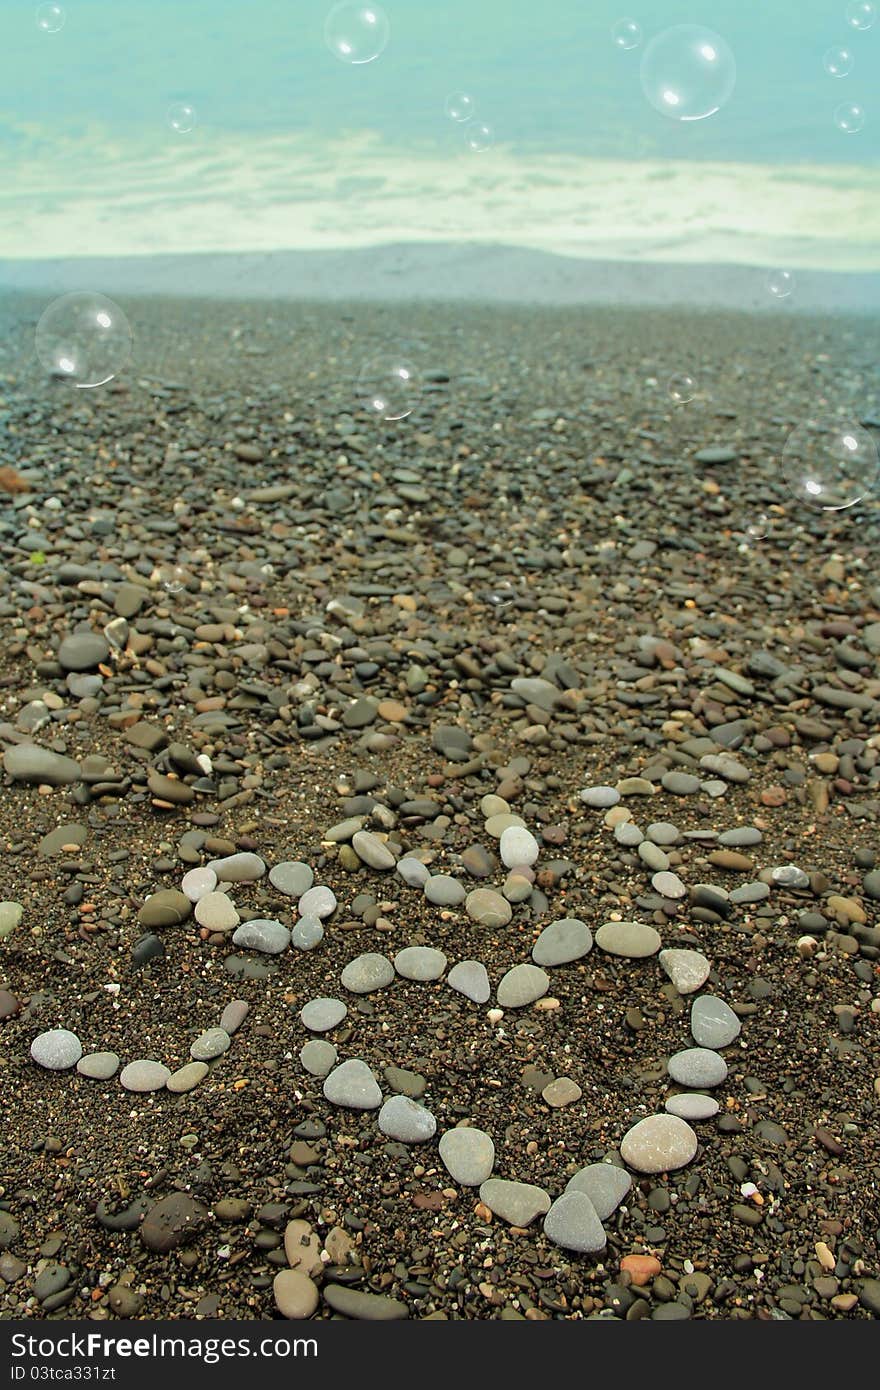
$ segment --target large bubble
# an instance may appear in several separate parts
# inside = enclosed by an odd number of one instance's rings
[[[476,109],[475,101],[469,94],[462,92],[454,92],[447,97],[445,104],[446,115],[455,122],[466,122],[474,116]]]
[[[58,3],[45,3],[38,6],[36,13],[36,22],[38,27],[45,32],[50,33],[58,32],[64,26],[66,17],[64,9]]]
[[[848,24],[854,29],[862,31],[872,28],[877,16],[877,6],[869,0],[853,0],[846,9],[846,17]]]
[[[378,57],[387,45],[390,34],[390,25],[386,14],[377,4],[359,3],[344,0],[332,9],[326,19],[324,30],[325,40],[331,52],[342,62],[353,65],[369,63]]]
[[[78,388],[92,388],[107,384],[127,363],[132,353],[133,335],[128,320],[117,304],[100,294],[89,292],[72,292],[54,300],[43,313],[36,327],[35,344],[38,358],[48,372]]]
[[[826,51],[823,58],[823,65],[827,74],[833,77],[842,77],[848,75],[852,70],[854,63],[854,57],[850,50],[841,46],[834,46]]]
[[[695,121],[714,115],[730,98],[736,84],[736,66],[733,54],[725,40],[713,31],[700,25],[682,24],[665,30],[651,40],[642,57],[640,73],[643,91],[653,107],[667,118],[680,121]]]
[[[420,391],[420,380],[417,369],[410,363],[394,355],[375,357],[366,362],[360,372],[358,380],[358,396],[363,407],[378,419],[390,422],[401,420],[410,415],[415,407]]]
[[[835,125],[844,133],[858,133],[863,129],[867,119],[864,108],[859,103],[842,103],[835,109],[834,116]]]
[[[196,123],[196,110],[191,104],[178,102],[171,105],[167,112],[167,122],[169,126],[175,133],[184,134],[192,131]]]
[[[880,459],[872,436],[857,423],[826,415],[807,419],[790,434],[783,450],[782,469],[784,479],[794,496],[811,507],[825,511],[840,511],[854,506],[876,491],[880,477]]]
[[[774,269],[768,273],[766,282],[769,293],[779,299],[787,298],[793,293],[795,286],[795,277],[791,271],[784,269]]]
[[[475,152],[484,152],[491,148],[494,141],[494,133],[491,126],[483,122],[473,122],[468,124],[465,133],[465,141],[468,148]]]

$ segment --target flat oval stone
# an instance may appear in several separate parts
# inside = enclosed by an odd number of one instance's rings
[[[232,855],[210,861],[208,866],[216,874],[218,882],[238,883],[256,881],[266,874],[266,865],[260,857],[250,852],[239,852]]]
[[[499,848],[502,863],[508,868],[525,865],[530,866],[536,862],[540,853],[540,846],[530,831],[523,827],[509,826],[501,833]]]
[[[454,1181],[463,1186],[478,1186],[491,1176],[495,1158],[494,1142],[489,1134],[479,1128],[462,1126],[446,1131],[439,1141],[439,1151],[441,1159]]]
[[[33,1039],[30,1049],[31,1058],[43,1068],[51,1070],[66,1070],[76,1066],[82,1056],[82,1046],[77,1036],[68,1029],[54,1029],[43,1032]]]
[[[396,858],[387,845],[379,836],[372,832],[359,830],[352,837],[352,846],[359,859],[375,870],[380,871],[386,871],[394,868],[396,864]]]
[[[561,1108],[577,1101],[582,1097],[582,1088],[570,1077],[560,1077],[549,1083],[541,1092],[543,1101],[553,1108]]]
[[[385,1101],[380,1110],[378,1118],[378,1125],[382,1133],[395,1140],[405,1143],[418,1143],[430,1140],[436,1132],[437,1124],[435,1117],[426,1108],[407,1096],[397,1094]]]
[[[171,1075],[170,1069],[157,1061],[146,1059],[139,1059],[128,1064],[120,1074],[120,1082],[125,1089],[133,1092],[144,1093],[164,1089]]]
[[[148,928],[159,928],[178,925],[187,920],[193,912],[193,905],[187,895],[175,889],[162,889],[151,895],[138,911],[138,923]]]
[[[336,1312],[353,1319],[371,1321],[403,1320],[409,1317],[409,1310],[403,1302],[386,1296],[369,1293],[359,1289],[338,1284],[326,1284],[323,1289],[323,1300]]]
[[[378,1109],[382,1103],[382,1094],[376,1078],[367,1064],[358,1059],[348,1059],[329,1073],[324,1082],[323,1091],[325,1099],[338,1106],[361,1110]]]
[[[683,1050],[670,1057],[667,1066],[669,1074],[679,1084],[701,1089],[714,1087],[720,1084],[726,1079],[728,1072],[727,1063],[719,1053],[709,1049],[698,1047]]]
[[[307,951],[315,949],[322,941],[325,933],[323,925],[319,919],[311,914],[299,918],[291,931],[291,944],[297,949]]]
[[[596,933],[596,944],[607,953],[626,958],[647,958],[657,953],[662,945],[659,933],[652,927],[641,923],[626,921],[616,922],[612,921],[603,924]]]
[[[144,1244],[148,1249],[157,1253],[166,1253],[178,1247],[188,1238],[199,1231],[208,1219],[208,1210],[200,1203],[183,1192],[174,1192],[155,1204],[148,1212],[140,1227],[139,1233]]]
[[[581,1253],[592,1253],[605,1249],[606,1235],[593,1203],[583,1191],[569,1189],[554,1201],[544,1219],[543,1227],[544,1233],[552,1242],[562,1248]]]
[[[72,784],[80,779],[81,771],[79,763],[63,755],[33,744],[13,744],[4,750],[3,761],[4,771],[16,781],[56,786]]]
[[[443,952],[434,948],[418,946],[412,946],[403,949],[394,956],[394,968],[401,977],[416,981],[432,981],[441,977],[447,966],[447,959]]]
[[[338,1055],[336,1047],[327,1041],[319,1039],[312,1039],[305,1044],[299,1054],[299,1059],[305,1070],[314,1076],[321,1078],[326,1077],[336,1064],[338,1059]]]
[[[364,953],[347,964],[340,977],[343,987],[356,994],[367,994],[387,986],[393,981],[395,973],[394,967],[388,958],[378,953]]]
[[[421,861],[411,856],[407,856],[398,861],[396,866],[398,874],[410,887],[423,887],[431,875],[427,866]]]
[[[225,1053],[231,1047],[231,1039],[224,1029],[216,1027],[205,1031],[191,1044],[190,1055],[194,1061],[207,1062]]]
[[[232,937],[233,944],[268,954],[279,954],[290,945],[290,932],[280,921],[269,919],[252,919],[238,927]]]
[[[272,867],[269,873],[269,881],[276,890],[288,896],[300,898],[314,885],[314,873],[309,865],[299,861],[284,861]]]
[[[509,811],[495,814],[487,818],[484,824],[484,830],[491,837],[499,840],[506,829],[512,826],[525,827],[525,821],[518,815]]]
[[[691,993],[700,988],[708,977],[711,967],[709,960],[700,952],[692,949],[670,948],[661,951],[659,957],[661,966],[674,985],[679,994]]]
[[[676,1095],[668,1098],[665,1103],[666,1111],[687,1121],[696,1122],[712,1118],[719,1112],[720,1106],[718,1101],[714,1097],[697,1093]]]
[[[301,916],[312,915],[322,920],[328,918],[337,908],[337,899],[331,889],[325,885],[315,885],[306,891],[300,898],[298,902],[298,911]]]
[[[551,1199],[544,1189],[532,1184],[502,1179],[490,1178],[481,1184],[479,1191],[480,1199],[493,1213],[514,1226],[522,1228],[528,1227],[537,1216],[547,1214],[551,1205]]]
[[[458,963],[451,969],[447,977],[447,984],[460,993],[477,1004],[483,1004],[489,1001],[491,990],[488,974],[485,967],[480,961],[467,960]]]
[[[102,1051],[82,1056],[77,1065],[78,1073],[91,1079],[100,1080],[107,1080],[115,1075],[121,1063],[118,1055],[110,1051]]]
[[[578,795],[581,802],[594,809],[608,809],[617,805],[621,799],[621,794],[616,788],[609,786],[596,786],[582,789]]]
[[[317,1309],[319,1302],[319,1293],[317,1285],[305,1272],[297,1269],[288,1269],[278,1272],[273,1281],[273,1293],[277,1310],[283,1318],[290,1320],[301,1320],[311,1317]]]
[[[559,966],[581,958],[591,950],[593,943],[592,933],[585,923],[575,918],[565,918],[552,922],[542,931],[531,952],[532,960],[539,966]]]
[[[654,874],[651,881],[653,889],[662,896],[672,901],[678,901],[687,896],[687,888],[677,874],[664,869]]]
[[[696,1134],[683,1119],[668,1113],[652,1115],[641,1120],[628,1131],[620,1145],[621,1156],[627,1165],[639,1172],[650,1174],[673,1171],[691,1162],[697,1152],[698,1142]]]
[[[520,964],[507,972],[499,983],[496,995],[500,1008],[519,1008],[529,1005],[545,995],[549,989],[550,981],[545,971],[537,966],[526,964]]]
[[[632,1185],[632,1179],[626,1170],[610,1163],[593,1163],[575,1173],[566,1186],[566,1192],[578,1191],[586,1195],[590,1200],[600,1221],[608,1219],[626,1197]]]
[[[210,891],[195,900],[194,914],[197,922],[208,930],[220,932],[231,931],[240,924],[240,917],[232,900],[223,891]]]
[[[348,1013],[348,1008],[341,1000],[325,997],[320,997],[307,1002],[300,1012],[300,1019],[302,1023],[309,1031],[318,1032],[328,1031],[339,1025]]]
[[[187,1093],[193,1089],[208,1075],[209,1067],[205,1061],[194,1060],[178,1069],[170,1075],[166,1083],[167,1088],[171,1093],[180,1094]]]
[[[181,890],[189,899],[194,904],[207,895],[215,891],[218,881],[215,871],[207,866],[201,866],[191,869],[186,873],[181,881]]]
[[[15,901],[8,900],[0,903],[0,940],[6,938],[19,926],[23,913],[23,908],[21,904]]]
[[[691,1010],[690,1021],[692,1035],[698,1046],[719,1049],[730,1045],[741,1033],[741,1022],[735,1013],[723,1000],[711,995],[703,995],[694,1000]]]
[[[425,898],[434,905],[446,907],[456,906],[465,900],[466,890],[464,886],[458,879],[446,874],[437,874],[428,877],[424,884],[423,890]]]
[[[90,631],[73,632],[65,637],[60,644],[57,657],[59,663],[65,671],[72,672],[88,671],[106,660],[110,653],[110,647],[105,637],[98,633]]]
[[[512,917],[512,908],[510,903],[500,894],[491,889],[477,888],[468,893],[465,900],[465,912],[474,921],[490,930],[497,930],[507,925]]]
[[[225,1006],[220,1019],[220,1026],[230,1037],[235,1034],[244,1022],[250,1011],[250,1006],[247,1001],[240,999],[233,999]]]

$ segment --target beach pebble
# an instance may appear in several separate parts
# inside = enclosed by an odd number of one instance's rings
[[[465,910],[469,918],[489,930],[497,930],[507,925],[512,917],[512,908],[509,902],[500,894],[491,889],[477,888],[468,893],[465,900]]]
[[[429,870],[423,862],[412,857],[404,857],[397,862],[396,869],[401,878],[411,887],[423,887],[431,875]]]
[[[337,906],[337,900],[332,890],[324,885],[317,885],[310,888],[298,899],[298,911],[301,916],[312,915],[324,920],[333,914]]]
[[[120,1067],[120,1059],[115,1053],[108,1051],[101,1051],[82,1056],[77,1064],[78,1073],[91,1079],[100,1080],[107,1080],[114,1076]]]
[[[0,940],[6,938],[19,926],[23,913],[23,906],[15,901],[2,901],[0,905]]]
[[[66,1029],[54,1029],[43,1032],[33,1039],[30,1049],[31,1058],[42,1067],[51,1070],[65,1070],[76,1066],[82,1056],[82,1047],[77,1035]]]
[[[329,1042],[319,1039],[312,1039],[305,1044],[299,1054],[299,1059],[305,1070],[314,1076],[321,1078],[326,1077],[336,1064],[338,1059],[337,1048]]]
[[[478,1186],[490,1177],[494,1165],[495,1155],[494,1143],[490,1135],[479,1128],[462,1126],[447,1130],[442,1136],[439,1143],[440,1158],[455,1182],[463,1186]]]
[[[314,915],[300,916],[291,931],[291,944],[299,950],[308,951],[315,949],[321,942],[324,936],[324,927],[320,920]]]
[[[524,820],[517,814],[508,811],[502,813],[494,814],[485,820],[484,829],[489,836],[500,841],[501,836],[508,827],[514,826],[526,828]]]
[[[358,956],[344,967],[340,977],[343,987],[356,994],[367,994],[386,987],[392,983],[395,974],[394,967],[389,959],[381,954],[369,952]]]
[[[350,1059],[340,1064],[326,1076],[323,1087],[323,1096],[331,1103],[338,1106],[361,1110],[378,1109],[382,1103],[382,1094],[374,1074],[366,1063],[358,1059]]]
[[[443,952],[434,948],[418,946],[411,946],[403,949],[395,955],[393,963],[396,971],[401,977],[415,981],[432,981],[441,977],[447,966],[447,959]]]
[[[394,868],[396,864],[396,858],[387,845],[379,836],[369,831],[359,830],[353,835],[351,843],[352,847],[359,858],[372,869],[379,871],[386,871]]]
[[[452,988],[477,1004],[482,1005],[489,1001],[491,990],[490,982],[486,968],[480,961],[467,960],[458,963],[451,969],[447,977],[447,982]]]
[[[464,901],[466,894],[465,886],[457,879],[447,874],[437,874],[427,878],[424,884],[423,890],[426,900],[436,906],[449,907],[457,906]]]
[[[603,950],[610,954],[626,958],[645,958],[656,954],[662,945],[659,933],[651,926],[629,921],[611,921],[603,924],[596,933],[596,944]]]
[[[228,856],[210,861],[208,866],[216,875],[219,883],[246,883],[256,881],[263,877],[266,871],[266,865],[260,857],[250,852],[239,852]]]
[[[720,1084],[726,1079],[728,1071],[727,1063],[719,1053],[702,1047],[684,1049],[670,1057],[667,1064],[669,1075],[679,1084],[700,1089],[711,1088]]]
[[[690,1023],[692,1036],[699,1047],[717,1049],[729,1046],[740,1034],[742,1025],[738,1017],[726,1002],[712,995],[703,995],[695,999],[691,1008]]]
[[[626,1170],[613,1164],[600,1162],[591,1164],[581,1169],[572,1176],[566,1187],[566,1192],[577,1191],[585,1194],[590,1200],[600,1221],[608,1219],[623,1201],[632,1187],[632,1179]]]
[[[176,889],[161,889],[147,898],[138,912],[138,925],[151,929],[158,929],[179,925],[188,919],[193,911],[193,903],[187,895]]]
[[[544,1087],[541,1093],[543,1101],[553,1108],[560,1108],[573,1103],[580,1099],[583,1093],[581,1088],[571,1077],[562,1077],[554,1080]]]
[[[346,1016],[348,1012],[347,1006],[341,1001],[333,998],[319,997],[308,1002],[300,1012],[300,1019],[302,1023],[310,1032],[326,1032],[338,1026]]]
[[[426,1141],[432,1138],[436,1131],[437,1125],[436,1119],[429,1111],[407,1096],[398,1094],[391,1097],[384,1102],[379,1112],[378,1123],[381,1132],[391,1138],[403,1143],[417,1143]]]
[[[504,975],[498,986],[496,996],[500,1008],[521,1008],[533,1003],[548,992],[550,981],[545,971],[537,966],[526,964],[521,964],[514,967]]]
[[[652,1174],[676,1170],[692,1161],[697,1152],[698,1144],[697,1136],[685,1121],[671,1114],[655,1114],[639,1121],[627,1131],[620,1145],[621,1157],[628,1166],[641,1173]]]
[[[551,1205],[551,1199],[544,1189],[532,1184],[503,1179],[489,1178],[482,1183],[479,1190],[480,1199],[493,1213],[514,1226],[521,1228],[528,1227],[535,1218],[548,1212]]]
[[[234,999],[227,1004],[222,1012],[219,1025],[230,1037],[236,1033],[243,1023],[250,1011],[250,1006],[247,1001],[240,999]]]
[[[655,891],[665,898],[675,902],[687,897],[687,887],[675,873],[667,871],[659,871],[652,876],[651,884]]]
[[[572,1189],[565,1192],[554,1201],[544,1219],[543,1226],[544,1234],[555,1244],[565,1249],[580,1253],[592,1253],[602,1250],[606,1244],[606,1235],[593,1203],[583,1191]]]
[[[559,966],[581,958],[591,950],[593,943],[592,931],[578,918],[564,918],[551,923],[542,931],[531,952],[533,962],[540,966]]]
[[[308,1318],[316,1311],[319,1303],[319,1293],[317,1285],[306,1273],[298,1269],[287,1269],[279,1272],[273,1279],[273,1293],[276,1307],[281,1317],[290,1320],[300,1320]]]
[[[285,895],[300,899],[314,884],[314,873],[308,864],[298,861],[284,861],[270,868],[269,875],[269,881],[274,888]]]
[[[691,1094],[678,1094],[670,1097],[666,1100],[664,1109],[668,1112],[690,1122],[697,1122],[707,1120],[718,1114],[720,1107],[719,1103],[714,1097],[697,1093]]]
[[[200,925],[213,932],[229,932],[239,925],[240,917],[233,902],[224,892],[210,891],[195,900],[194,917]]]
[[[621,793],[612,786],[594,786],[579,791],[580,800],[593,809],[606,809],[616,806],[621,800]]]
[[[158,1201],[148,1212],[139,1229],[141,1240],[148,1249],[156,1253],[166,1253],[176,1248],[198,1233],[208,1219],[208,1210],[202,1203],[185,1193],[176,1191]]]
[[[322,1293],[325,1303],[334,1311],[352,1319],[368,1321],[383,1321],[407,1319],[410,1315],[407,1306],[400,1300],[335,1283],[324,1284]]]
[[[672,982],[679,994],[691,993],[702,987],[708,977],[711,967],[709,960],[700,951],[684,948],[670,948],[660,951],[659,960],[662,968]]]
[[[267,954],[279,954],[290,945],[290,932],[280,921],[269,919],[253,919],[238,926],[231,939],[235,945],[254,950]]]
[[[120,1073],[120,1082],[125,1089],[134,1092],[150,1092],[164,1089],[171,1075],[170,1069],[155,1060],[141,1059],[129,1063]]]
[[[205,1031],[191,1044],[190,1055],[193,1060],[207,1062],[225,1053],[231,1047],[231,1038],[221,1027],[215,1027]]]
[[[184,876],[181,882],[181,890],[189,899],[192,903],[196,904],[207,895],[213,893],[217,886],[218,881],[217,876],[213,869],[204,866],[191,869]]]
[[[508,869],[520,866],[530,866],[536,862],[541,851],[537,841],[530,831],[522,827],[510,826],[503,831],[500,839],[499,850],[502,862]]]
[[[23,743],[11,745],[5,749],[3,760],[4,771],[15,781],[55,786],[68,785],[78,781],[81,774],[80,765],[70,758],[36,745]]]
[[[195,1088],[209,1074],[209,1068],[206,1061],[200,1060],[194,1060],[179,1068],[168,1077],[166,1084],[168,1091],[177,1094],[187,1093]]]

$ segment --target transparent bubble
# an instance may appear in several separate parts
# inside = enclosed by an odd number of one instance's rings
[[[847,23],[853,28],[862,31],[869,29],[873,26],[877,16],[876,5],[869,0],[855,0],[847,6],[846,14]]]
[[[331,52],[342,62],[353,65],[369,63],[378,57],[387,45],[390,34],[390,25],[385,12],[377,5],[366,3],[351,3],[346,0],[332,8],[326,20],[324,30],[325,40]]]
[[[176,595],[182,592],[188,582],[188,575],[184,567],[178,564],[165,564],[159,568],[159,579],[163,587],[169,594]]]
[[[612,28],[611,32],[614,45],[623,50],[632,50],[640,45],[643,37],[642,28],[636,20],[629,18],[622,18]]]
[[[170,128],[177,133],[188,133],[192,131],[196,123],[196,113],[194,107],[186,103],[174,103],[168,108],[167,117],[167,122]]]
[[[43,3],[36,10],[36,22],[38,27],[45,32],[50,33],[58,32],[65,25],[66,15],[64,9],[58,3]]]
[[[127,364],[132,352],[133,336],[128,320],[119,306],[103,295],[89,292],[73,292],[54,300],[43,313],[36,327],[35,344],[38,358],[47,371],[79,388],[92,388],[106,384]]]
[[[759,513],[744,526],[744,536],[748,543],[766,539],[771,528],[771,522],[766,513]]]
[[[485,152],[493,145],[494,135],[492,127],[484,123],[475,123],[468,126],[465,135],[465,140],[468,148],[475,152]]]
[[[770,294],[779,299],[790,297],[795,287],[795,278],[792,272],[776,268],[767,275],[767,287]]]
[[[667,391],[672,400],[677,404],[686,403],[692,401],[696,392],[696,384],[694,378],[687,373],[672,375],[667,384]]]
[[[734,57],[726,41],[713,31],[700,25],[684,24],[667,29],[651,40],[642,57],[640,73],[643,91],[651,105],[664,116],[681,121],[699,120],[715,114],[731,96],[736,82],[736,66]]]
[[[839,511],[853,506],[875,491],[880,481],[880,459],[872,436],[856,423],[834,417],[822,416],[806,420],[789,435],[782,456],[782,470],[785,481],[796,498],[814,508],[826,511]]]
[[[475,115],[476,107],[473,97],[463,92],[455,92],[448,96],[445,103],[445,113],[452,121],[461,122],[470,120]]]
[[[844,47],[834,46],[827,50],[823,58],[823,64],[825,72],[832,77],[842,77],[848,75],[852,70],[854,63],[854,58],[852,52]]]
[[[861,105],[854,103],[842,103],[835,109],[834,116],[835,125],[844,133],[857,133],[863,129],[866,121],[866,114],[864,109]]]
[[[377,418],[387,421],[402,420],[411,414],[416,405],[420,389],[419,373],[411,364],[397,357],[377,357],[368,361],[361,370],[358,381],[358,392],[363,406]]]

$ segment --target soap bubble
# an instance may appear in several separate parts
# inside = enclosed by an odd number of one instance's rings
[[[696,384],[694,378],[686,373],[671,376],[667,384],[667,391],[672,400],[677,404],[687,403],[693,400],[696,390]]]
[[[369,63],[379,56],[386,46],[390,35],[390,25],[385,12],[377,5],[369,3],[352,3],[348,0],[344,0],[331,10],[326,20],[324,30],[325,40],[331,52],[342,62],[353,65]]]
[[[747,543],[751,543],[761,540],[766,539],[771,528],[771,522],[766,513],[759,513],[745,525],[743,534]]]
[[[792,293],[795,286],[795,278],[792,271],[777,269],[770,272],[767,277],[767,287],[771,295],[779,299],[788,298]]]
[[[377,418],[387,421],[402,420],[411,414],[416,405],[420,387],[418,372],[411,364],[397,357],[377,357],[368,361],[361,370],[358,381],[358,393],[364,407]]]
[[[194,107],[186,103],[174,103],[168,108],[167,117],[167,122],[170,128],[177,133],[190,133],[196,124],[196,113]]]
[[[35,344],[38,358],[47,372],[80,388],[91,388],[107,384],[125,366],[131,355],[133,340],[132,330],[124,313],[113,301],[100,294],[74,291],[54,300],[43,313],[36,327]]]
[[[847,7],[846,16],[847,21],[852,28],[863,31],[871,28],[875,22],[877,13],[876,6],[869,0],[855,0]]]
[[[866,114],[863,107],[856,103],[842,103],[835,109],[834,118],[835,123],[840,130],[845,133],[857,133],[863,129],[866,121]]]
[[[490,148],[494,139],[494,133],[492,127],[484,123],[474,123],[473,125],[469,125],[465,133],[465,140],[468,148],[475,152],[484,152]]]
[[[174,595],[181,593],[186,586],[189,577],[184,567],[178,564],[163,564],[159,570],[159,578],[163,587],[169,594]]]
[[[631,50],[639,46],[642,40],[643,34],[641,26],[636,20],[629,18],[623,18],[614,25],[611,31],[613,41],[616,46],[623,50]]]
[[[651,40],[642,57],[640,73],[643,91],[653,107],[663,115],[679,121],[699,120],[715,114],[731,96],[736,82],[736,63],[727,42],[713,31],[700,25],[683,24],[667,29]]]
[[[449,95],[446,100],[445,107],[446,114],[452,121],[461,122],[470,120],[475,113],[476,107],[473,98],[465,92],[456,92]]]
[[[840,511],[857,504],[876,489],[880,478],[880,459],[872,436],[857,424],[830,415],[808,419],[791,432],[783,450],[782,470],[785,481],[794,495],[809,506],[825,511]]]
[[[38,27],[45,32],[50,33],[58,32],[65,25],[66,15],[64,9],[57,3],[45,3],[38,6],[36,13],[36,22]]]
[[[823,58],[823,65],[826,73],[833,77],[842,77],[847,75],[852,71],[854,60],[852,52],[844,47],[834,46],[827,50]]]

